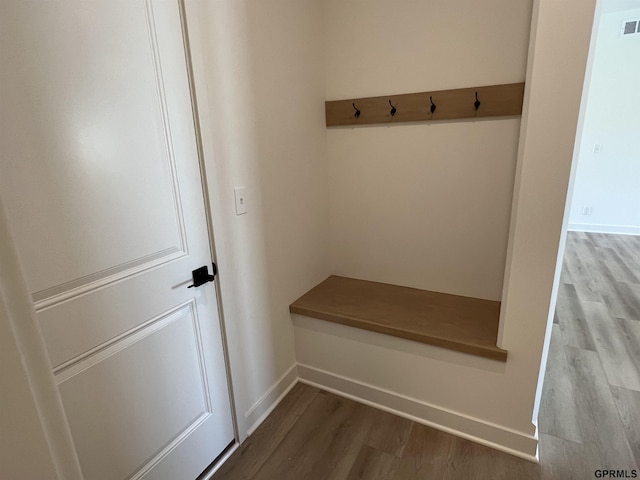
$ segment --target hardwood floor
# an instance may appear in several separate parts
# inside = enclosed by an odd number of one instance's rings
[[[635,469],[640,470],[640,237],[636,236],[573,232],[569,232],[559,291],[539,420],[541,465],[546,466],[545,451],[559,450],[568,452],[587,468],[582,478],[593,478],[594,468]]]
[[[303,384],[298,384],[269,417],[214,476],[214,480],[349,480],[476,479],[539,479],[540,466],[370,407]]]
[[[297,385],[258,429],[234,454],[216,474],[213,480],[424,480],[428,479],[461,480],[529,479],[534,480],[579,480],[595,478],[595,469],[640,470],[640,237],[577,233],[570,232],[554,324],[539,421],[540,441],[540,465],[535,464],[483,446],[302,384]]]

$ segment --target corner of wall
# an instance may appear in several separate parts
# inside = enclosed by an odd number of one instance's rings
[[[527,85],[527,102],[524,111],[519,153],[519,163],[511,227],[507,281],[505,285],[501,328],[502,348],[519,350],[526,358],[526,368],[522,373],[522,387],[530,401],[533,415],[537,415],[549,341],[548,325],[552,317],[557,291],[559,263],[562,259],[563,232],[566,224],[565,212],[570,181],[575,141],[596,1],[558,4],[552,0],[535,0]],[[575,26],[571,29],[572,42],[566,41],[568,22]]]
[[[326,192],[325,135],[323,120],[323,78],[317,74],[322,68],[322,40],[313,22],[320,3],[279,0],[270,3],[225,0],[217,2],[185,2],[200,122],[202,126],[202,142],[219,277],[238,434],[240,441],[256,426],[297,376],[291,366],[295,361],[294,336],[287,306],[328,273],[324,237],[328,221],[324,200]],[[233,187],[248,186],[248,213],[236,217],[233,196]]]

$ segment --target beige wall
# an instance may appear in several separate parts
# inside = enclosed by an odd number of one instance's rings
[[[501,332],[503,347],[523,353],[524,367],[519,381],[528,406],[532,403],[534,421],[537,421],[538,408],[546,365],[549,341],[568,223],[569,184],[576,167],[576,134],[578,122],[582,122],[581,103],[586,97],[583,90],[587,69],[591,37],[598,0],[579,1],[549,0],[536,0],[538,15],[534,21],[534,36],[529,56],[528,80],[530,87],[519,147],[519,163],[516,178],[502,312]],[[574,27],[568,35],[566,26],[570,21]]]
[[[595,5],[595,1],[535,0],[531,44],[528,56],[527,87],[516,170],[503,300],[501,346],[510,351],[507,363],[503,364],[445,350],[299,317],[295,319],[299,372],[303,378],[379,404],[424,421],[529,458],[535,455],[537,442],[533,423],[536,410],[538,377],[556,280],[555,275],[584,74]],[[400,136],[403,126],[378,130],[380,135]],[[329,152],[336,138],[354,131],[329,132]],[[356,140],[366,134],[352,140],[353,155],[358,155]],[[511,11],[513,2],[506,2],[502,12]],[[463,195],[465,186],[455,188]],[[398,11],[405,10],[393,2]]]
[[[328,129],[327,139],[330,180],[331,248],[333,273],[353,277],[495,300],[501,297],[520,121],[513,118]],[[328,100],[519,82],[524,82],[532,0],[446,1],[326,0],[326,91]]]
[[[258,401],[258,414],[272,402],[271,387],[293,363],[292,330],[286,310],[288,303],[332,271],[326,263],[329,213],[324,205],[326,180],[322,102],[324,81],[319,40],[322,36],[319,3],[278,0],[267,5],[227,0],[206,3],[187,0],[198,80],[208,178],[231,359],[241,435],[245,435],[255,415],[244,416]],[[329,373],[344,393],[356,383],[370,383],[377,392],[399,396],[426,407],[416,413],[431,412],[435,420],[459,430],[474,424],[478,435],[493,431],[509,447],[525,453],[532,444],[531,417],[553,283],[586,53],[595,0],[535,0],[534,43],[528,69],[528,105],[525,111],[517,172],[504,298],[503,345],[511,354],[506,365],[322,322],[299,320],[295,330],[298,361]],[[9,332],[3,312],[0,316],[3,360],[3,385],[15,386],[16,399],[2,394],[11,407],[1,410],[2,432],[15,432],[15,419],[25,418],[24,433],[33,445],[18,440],[2,446],[3,459],[29,458],[28,476],[53,479],[51,462],[43,449],[42,428],[34,420],[33,392],[28,391],[22,359],[26,351]],[[456,87],[444,78],[454,78],[448,69],[427,75],[427,64],[419,76],[376,63],[376,74],[391,77],[380,85],[398,85],[402,91]],[[399,27],[387,35],[390,49],[406,30],[420,37],[422,28],[433,28],[443,39],[458,20],[447,16]],[[250,213],[241,217],[234,216],[232,187],[245,184],[251,188]],[[354,91],[326,91],[333,96],[384,94],[359,86],[357,80],[343,79]],[[450,67],[466,79],[468,65],[463,62]],[[479,83],[491,83],[492,67],[477,77]],[[482,32],[483,39],[501,35],[500,30]],[[44,356],[35,356],[42,370],[48,368]],[[360,18],[337,19],[357,27]],[[423,78],[435,78],[433,86],[422,86]],[[393,22],[394,15],[379,18],[379,23]],[[11,282],[3,263],[0,277]],[[329,151],[340,142],[328,138]],[[409,52],[399,49],[399,62]],[[371,2],[372,8],[383,8],[385,4]],[[285,109],[292,100],[298,108]],[[283,69],[270,69],[271,61]],[[393,127],[393,136],[404,127]],[[514,124],[504,131],[513,133]]]
[[[187,1],[187,12],[202,127],[222,298],[234,384],[235,400],[241,438],[249,430],[289,383],[296,378],[295,369],[275,385],[295,364],[293,330],[288,310],[289,304],[328,275],[328,211],[326,204],[325,130],[323,125],[324,89],[320,1],[274,0],[269,2],[224,0],[209,2]],[[241,185],[249,187],[248,214],[235,216],[233,188]]]

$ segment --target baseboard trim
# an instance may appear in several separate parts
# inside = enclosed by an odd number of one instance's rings
[[[571,223],[567,226],[569,231],[586,232],[598,233],[632,235],[640,235],[640,227],[636,226],[609,225],[599,224],[581,224]]]
[[[537,451],[538,441],[535,435],[530,435],[446,409],[384,389],[306,365],[298,364],[298,374],[301,382],[408,419],[498,450],[534,463],[538,462]]]
[[[247,436],[251,435],[296,384],[298,380],[297,364],[294,363],[258,400],[254,404],[245,414],[246,424],[250,426],[247,431]]]

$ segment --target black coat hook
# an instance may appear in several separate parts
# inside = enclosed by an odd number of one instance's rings
[[[432,97],[430,95],[429,99],[431,104],[430,109],[431,114],[433,115],[433,114],[436,110],[437,106],[436,105],[433,101]]]
[[[476,90],[475,95],[475,99],[474,106],[476,111],[476,113],[479,108],[481,104],[481,103],[478,99],[478,93]]]
[[[393,117],[396,114],[397,110],[395,106],[393,106],[392,102],[391,104],[391,100],[389,100],[389,105],[392,107],[390,111],[390,115]]]
[[[361,113],[359,109],[355,106],[355,103],[352,103],[352,105],[355,111],[354,116],[355,119],[358,119]]]

